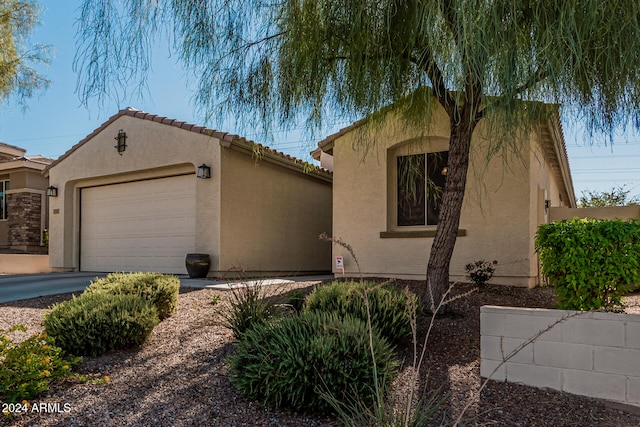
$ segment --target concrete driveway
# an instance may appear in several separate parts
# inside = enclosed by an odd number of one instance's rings
[[[72,273],[51,273],[20,275],[4,275],[0,276],[0,302],[13,301],[47,295],[51,295],[77,291],[79,293],[85,289],[95,277],[105,277],[107,273],[80,273],[74,272]]]
[[[95,277],[105,277],[109,273],[81,272],[74,272],[70,273],[53,273],[18,275],[0,275],[0,303],[42,296],[73,292],[81,293]],[[180,285],[185,287],[208,288],[223,290],[233,289],[235,281],[229,281],[209,279],[190,279],[187,275],[179,276]],[[265,285],[281,283],[285,281],[320,281],[334,276],[328,275],[323,276],[305,276],[278,278],[246,282],[250,285]]]

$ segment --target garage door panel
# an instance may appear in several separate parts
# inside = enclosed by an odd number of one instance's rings
[[[81,204],[81,270],[86,271],[150,271],[179,274],[185,273],[184,255],[195,250],[195,177],[191,175],[177,177],[165,178],[83,189]]]

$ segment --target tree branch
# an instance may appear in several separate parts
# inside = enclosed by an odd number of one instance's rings
[[[547,78],[549,75],[548,69],[542,70],[538,68],[535,73],[531,75],[529,79],[524,83],[516,88],[513,95],[518,95],[527,90],[531,88],[536,84]]]
[[[281,36],[287,33],[287,31],[281,31],[281,32],[267,36],[255,41],[249,42],[245,44],[235,51],[230,52],[234,53],[240,50],[248,50],[257,45],[265,43]]]
[[[423,70],[431,82],[433,87],[434,93],[438,100],[450,117],[455,113],[455,102],[446,86],[442,71],[436,62],[430,49],[426,48],[423,48],[421,58],[417,58],[412,55],[408,57],[410,61]]]

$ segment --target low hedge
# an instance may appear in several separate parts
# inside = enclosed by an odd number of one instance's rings
[[[623,295],[640,282],[640,223],[636,220],[590,220],[576,218],[570,221],[553,222],[539,227],[535,242],[536,249],[539,253],[543,274],[554,288],[558,298],[560,309],[581,310],[612,309],[621,305]]]
[[[55,338],[55,344],[70,354],[78,356],[97,356],[114,349],[123,349],[137,346],[143,344],[149,337],[153,329],[159,322],[157,307],[138,294],[111,294],[104,292],[95,292],[81,295],[54,305],[51,311],[44,316],[45,333]]]
[[[319,311],[336,313],[341,316],[351,315],[366,322],[370,314],[372,326],[378,330],[390,343],[396,344],[410,337],[412,332],[410,321],[411,317],[415,318],[418,307],[418,298],[413,294],[407,294],[398,290],[394,285],[376,283],[368,281],[338,281],[325,285],[319,286],[306,298],[304,311]],[[369,302],[369,315],[364,298],[365,292]],[[408,310],[415,311],[410,316]]]
[[[111,273],[107,277],[95,279],[85,291],[83,295],[104,292],[112,294],[136,294],[151,302],[157,307],[160,320],[163,320],[176,312],[177,308],[179,288],[180,283],[178,277],[156,273],[140,273]]]

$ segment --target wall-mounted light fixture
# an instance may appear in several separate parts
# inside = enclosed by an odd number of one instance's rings
[[[207,179],[211,177],[211,168],[205,164],[203,163],[202,165],[198,167],[197,174],[197,178]]]
[[[46,196],[51,197],[57,197],[58,195],[58,188],[54,186],[49,186],[46,190]]]
[[[127,146],[126,143],[127,136],[125,132],[121,129],[120,129],[117,135],[114,139],[117,141],[117,145],[113,147],[117,149],[117,151],[121,156],[124,151],[125,151]]]
[[[549,212],[548,211],[551,206],[551,200],[545,200],[544,204],[545,210],[545,212]]]

